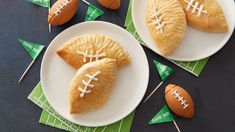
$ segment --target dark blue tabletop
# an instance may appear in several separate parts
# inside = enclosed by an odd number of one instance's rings
[[[87,8],[87,6],[79,0],[79,7],[76,16],[69,23],[59,27],[54,28],[52,33],[48,35],[47,13],[47,9],[29,3],[25,0],[0,0],[0,87],[0,132],[31,131],[37,132],[48,131],[61,131],[54,128],[39,124],[38,121],[42,110],[30,102],[27,97],[39,80],[40,65],[43,54],[41,54],[22,82],[23,83],[17,84],[18,79],[27,66],[31,61],[31,59],[18,43],[19,38],[34,42],[40,43],[48,46],[51,40],[60,32],[74,24],[84,21]],[[170,66],[175,70],[175,74],[164,84],[164,86],[168,83],[174,83],[182,86],[186,88],[192,96],[194,100],[196,108],[196,113],[194,118],[189,120],[181,118],[176,118],[177,123],[183,132],[207,132],[209,131],[218,132],[222,131],[227,132],[234,132],[235,114],[235,47],[235,33],[231,38],[224,48],[210,58],[208,63],[199,78],[194,76],[164,59],[151,51],[145,48],[144,49],[148,57],[150,69],[150,77],[147,94],[160,82],[158,75],[156,74],[154,65],[152,62],[154,58]],[[169,123],[149,126],[147,122],[165,103],[163,94],[164,88],[162,87],[146,104],[142,104],[137,108],[131,129],[134,132],[141,132],[145,131],[152,132],[172,132],[176,131],[173,124]],[[129,2],[128,0],[122,0],[122,4],[120,9],[116,11],[112,11],[103,8],[94,0],[89,1],[93,3],[105,11],[105,15],[99,18],[101,20],[111,22],[123,27]]]

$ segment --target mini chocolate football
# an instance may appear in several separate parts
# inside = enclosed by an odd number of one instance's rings
[[[112,9],[118,9],[120,6],[120,0],[97,0],[101,5],[107,8]]]
[[[192,99],[189,94],[186,90],[179,86],[177,86],[173,84],[169,84],[165,89],[165,97],[167,104],[172,111],[179,116],[181,116],[185,118],[192,118],[194,114],[194,104],[192,100]]]
[[[48,18],[48,23],[52,25],[52,26],[56,26],[64,24],[70,20],[75,14],[77,9],[78,3],[78,1],[76,0],[59,0],[54,4],[53,5],[49,11]]]

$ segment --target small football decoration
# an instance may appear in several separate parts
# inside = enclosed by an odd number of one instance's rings
[[[75,14],[78,6],[78,1],[76,0],[58,0],[51,8],[48,15],[48,23],[52,25],[52,26],[56,26],[64,24],[70,20]]]
[[[187,91],[179,86],[177,86],[173,84],[169,84],[165,89],[165,96],[166,102],[169,107],[173,112],[179,116],[186,118],[192,118],[194,114],[194,104],[192,99]]]
[[[120,6],[120,0],[97,0],[101,5],[107,8],[112,9],[118,9]]]

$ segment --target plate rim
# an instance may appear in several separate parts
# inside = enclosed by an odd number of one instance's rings
[[[149,81],[149,65],[147,56],[143,48],[135,38],[127,31],[118,25],[109,22],[103,21],[85,21],[87,22],[82,22],[69,27],[61,32],[57,35],[53,39],[48,46],[43,56],[40,69],[40,80],[42,88],[42,90],[48,102],[53,109],[61,116],[67,120],[71,122],[82,126],[93,127],[99,127],[109,125],[117,122],[123,119],[133,112],[141,102],[144,97],[145,93],[146,93]],[[122,31],[126,32],[133,41],[134,41],[139,45],[137,45],[144,54],[143,55],[146,66],[146,68],[145,66],[147,72],[146,75],[148,77],[146,80],[146,82],[144,82],[146,86],[143,88],[145,88],[144,93],[143,93],[141,98],[137,101],[136,105],[133,105],[133,108],[130,108],[129,111],[126,112],[121,115],[116,117],[115,120],[101,124],[92,124],[92,125],[88,123],[78,123],[66,118],[66,117],[60,114],[54,107],[54,105],[52,105],[50,100],[48,100],[48,95],[45,89],[43,81],[43,73],[46,61],[47,54],[49,54],[49,50],[53,44],[53,42],[66,32],[67,32],[73,28],[75,28],[78,26],[86,25],[87,24],[103,24],[108,25],[113,27],[118,28]]]
[[[157,52],[145,42],[145,40],[142,41],[146,44],[146,47],[150,49],[157,54],[164,58],[175,61],[198,61],[212,56],[222,49],[227,43],[230,39],[235,29],[234,30],[235,26],[235,21],[234,19],[233,28],[232,26],[232,30],[230,33],[228,30],[229,33],[223,40],[221,43],[224,43],[220,45],[215,48],[216,49],[212,51],[205,56],[203,57],[196,56],[190,59],[189,58],[185,59],[172,57],[167,57],[163,56],[159,53]],[[137,24],[136,21],[134,13],[134,6],[136,1],[139,1],[137,0],[132,0],[132,4],[131,7],[132,5],[131,12],[133,13],[131,13],[134,26],[136,27]],[[137,28],[135,28],[137,33],[138,33],[141,38],[142,34],[141,31]],[[234,11],[235,12],[235,1],[232,0],[234,4],[233,5],[233,9]],[[234,15],[235,15],[235,13],[234,12]]]

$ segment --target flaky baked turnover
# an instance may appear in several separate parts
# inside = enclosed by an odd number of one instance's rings
[[[105,104],[109,97],[112,91],[114,83],[116,78],[117,72],[117,64],[116,60],[107,58],[106,58],[104,59],[103,59],[85,64],[78,70],[71,83],[70,88],[70,114],[76,114],[89,112],[100,107]]]
[[[228,30],[227,22],[226,22],[223,11],[219,4],[216,0],[179,0],[186,14],[188,24],[193,27],[196,28],[200,29],[204,31],[211,32],[227,32]]]
[[[178,0],[148,0],[147,11],[146,17],[147,19],[146,23],[150,31],[152,36],[156,43],[156,45],[163,56],[166,56],[170,54],[178,47],[185,35],[187,24],[185,14]]]
[[[121,45],[118,41],[112,39],[112,38],[105,35],[99,34],[87,34],[79,36],[78,36],[70,40],[57,50],[57,54],[65,61],[73,67],[77,69],[81,67],[82,65],[87,63],[105,58],[107,58],[116,59],[117,63],[117,67],[122,67],[129,64],[131,60],[129,55]]]

